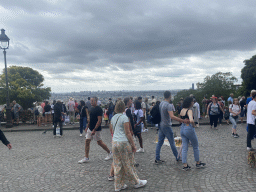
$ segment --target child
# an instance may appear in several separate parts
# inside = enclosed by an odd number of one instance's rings
[[[229,109],[226,105],[224,108],[224,113],[225,111],[224,117],[226,121],[227,125],[229,125],[229,118],[230,114]]]

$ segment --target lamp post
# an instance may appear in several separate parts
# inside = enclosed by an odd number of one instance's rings
[[[7,74],[7,70],[6,53],[6,49],[10,48],[9,47],[9,41],[10,39],[6,36],[5,31],[4,29],[1,29],[0,42],[0,48],[3,49],[4,59],[5,65],[5,69],[6,85],[6,90],[7,94],[6,99],[7,106],[6,107],[6,128],[10,128],[12,127],[11,110],[10,105],[9,92],[8,79]]]

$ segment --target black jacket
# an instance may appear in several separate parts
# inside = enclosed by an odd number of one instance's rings
[[[0,139],[4,145],[8,145],[10,143],[6,138],[3,132],[0,130]]]
[[[57,120],[61,119],[61,114],[62,116],[61,112],[63,112],[62,108],[62,104],[60,103],[56,103],[54,106],[54,119]]]

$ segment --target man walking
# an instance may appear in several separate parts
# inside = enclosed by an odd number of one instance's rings
[[[231,104],[233,104],[233,100],[234,94],[232,93],[231,92],[230,96],[227,101],[229,102],[227,103],[231,102]]]
[[[146,103],[142,101],[142,97],[138,97],[138,100],[141,104],[142,109],[144,118],[143,120],[144,128],[143,132],[147,132],[148,131],[147,127],[146,118],[146,110],[147,106],[146,108]]]
[[[85,144],[85,157],[81,160],[77,162],[80,163],[85,163],[89,161],[89,157],[90,143],[92,139],[96,140],[98,145],[102,147],[108,154],[105,160],[108,160],[112,158],[112,153],[103,141],[102,142],[101,135],[101,127],[103,111],[97,104],[98,99],[97,97],[93,97],[92,99],[91,97],[91,103],[92,107],[90,115],[90,119],[88,123],[87,127],[85,131],[87,132]]]
[[[92,108],[90,98],[89,96],[88,99],[85,104],[87,106],[89,114],[90,114],[91,108]]]
[[[72,97],[70,97],[68,104],[68,112],[70,119],[70,125],[73,124],[74,126],[75,112],[75,102],[74,102]]]
[[[165,161],[161,160],[160,159],[160,154],[161,148],[164,142],[166,136],[169,142],[173,153],[177,161],[179,161],[177,148],[176,148],[174,140],[173,133],[171,126],[172,124],[171,119],[181,122],[185,123],[189,123],[189,121],[188,119],[184,120],[175,116],[174,117],[173,108],[171,104],[170,105],[171,97],[171,92],[169,91],[165,91],[164,94],[164,101],[161,102],[159,108],[161,116],[161,120],[159,129],[158,134],[158,142],[156,148],[156,155],[155,164],[163,163]]]
[[[109,123],[111,123],[111,120],[113,116],[115,105],[113,103],[111,98],[109,98],[108,110],[109,116]]]

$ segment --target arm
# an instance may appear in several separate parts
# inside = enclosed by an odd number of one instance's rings
[[[129,129],[132,136],[133,136],[133,132],[132,127],[130,121],[131,123],[130,117],[128,118],[129,120]]]
[[[173,113],[173,111],[168,111],[170,118],[177,121],[181,123],[187,123],[185,124],[189,123],[189,120],[184,120],[180,118],[175,116]]]
[[[125,124],[124,122],[124,127],[125,133],[130,144],[131,144],[132,150],[135,154],[136,150],[136,149],[131,133],[129,128],[129,124],[127,121]]]
[[[252,115],[256,116],[256,110],[252,110]]]
[[[113,130],[111,122],[109,125],[110,132],[112,137],[113,137]]]
[[[4,145],[6,145],[10,150],[12,147],[12,146],[8,140],[6,138],[3,132],[0,130],[0,139]]]
[[[189,110],[188,112],[189,120],[190,124],[191,123],[193,127],[195,126],[193,118],[193,114],[192,110]]]

